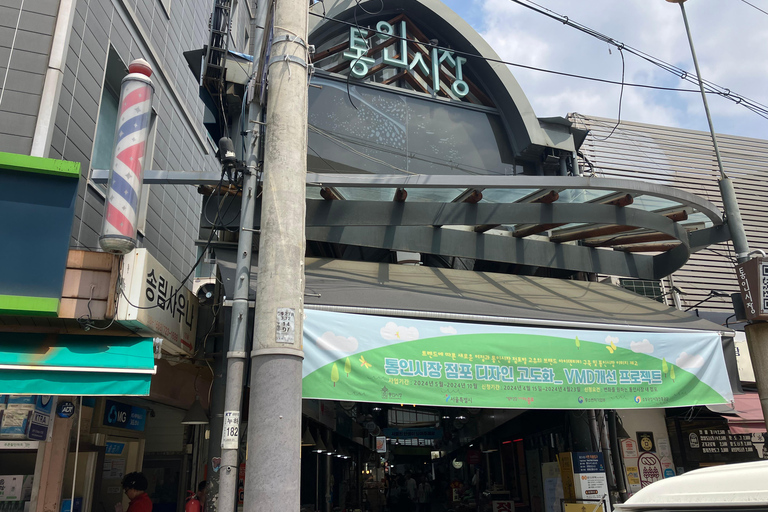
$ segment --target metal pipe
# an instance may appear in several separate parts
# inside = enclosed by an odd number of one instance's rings
[[[719,185],[726,215],[726,221],[731,232],[738,263],[742,263],[748,260],[750,251],[733,185],[725,172],[711,116],[691,33],[684,5],[685,0],[677,2],[680,6],[688,40],[706,115],[720,175]]]
[[[616,413],[615,409],[608,411],[608,418],[609,438],[613,463],[614,473],[616,478],[617,490],[622,502],[626,501],[629,496],[627,492],[626,477],[619,449],[618,433],[617,428]]]
[[[244,175],[241,199],[240,228],[230,328],[230,342],[226,356],[227,366],[225,400],[221,444],[221,464],[219,486],[219,512],[235,512],[238,504],[239,452],[239,434],[245,371],[248,358],[246,334],[249,308],[250,275],[252,256],[256,195],[259,178],[258,173],[258,166],[261,155],[260,144],[262,124],[253,124],[253,128],[249,130],[246,163],[246,171]],[[257,2],[256,13],[252,22],[252,31],[259,34],[253,39],[253,54],[261,50],[269,6],[269,2]],[[249,121],[256,121],[261,117],[262,107],[258,101],[251,101],[248,113]],[[258,68],[254,66],[254,74]],[[263,29],[257,32],[258,27]]]

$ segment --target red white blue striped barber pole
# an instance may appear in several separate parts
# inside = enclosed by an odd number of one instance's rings
[[[136,59],[129,66],[129,74],[122,80],[115,139],[114,156],[110,174],[102,233],[98,243],[104,251],[117,254],[126,254],[135,248],[138,219],[147,141],[150,126],[154,88],[149,77],[153,71],[144,59]]]

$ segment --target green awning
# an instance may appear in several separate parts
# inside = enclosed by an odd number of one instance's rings
[[[0,333],[0,393],[7,394],[106,396],[147,396],[150,392],[150,379],[155,372],[153,338],[17,333]]]

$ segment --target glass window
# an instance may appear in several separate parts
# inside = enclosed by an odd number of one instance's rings
[[[357,85],[327,78],[314,77],[313,83],[322,87],[309,89],[309,142],[308,163],[310,172],[365,172],[381,174],[515,175],[515,166],[507,135],[499,115],[494,112],[463,107],[451,103],[420,98],[388,91],[383,88]]]

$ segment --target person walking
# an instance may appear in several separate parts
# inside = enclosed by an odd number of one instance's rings
[[[133,472],[125,475],[122,481],[122,486],[125,494],[130,501],[128,508],[125,512],[152,512],[153,505],[149,496],[146,492],[148,485],[147,479],[143,473],[137,472]],[[120,511],[116,505],[116,512],[122,512],[122,505],[118,503]]]
[[[417,505],[417,483],[410,471],[406,473],[406,489],[409,502],[409,511],[416,510]]]
[[[427,476],[421,476],[420,481],[418,485],[417,491],[418,507],[419,512],[429,512],[431,507],[431,500],[432,488],[428,481]]]

